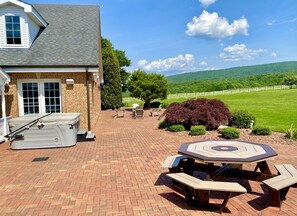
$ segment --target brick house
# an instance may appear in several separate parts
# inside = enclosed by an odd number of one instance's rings
[[[81,113],[81,128],[90,131],[96,123],[100,112],[100,84],[103,80],[103,76],[101,60],[101,40],[99,7],[95,6],[35,4],[31,5],[22,1],[12,0],[0,0],[0,81],[2,104],[2,118],[9,116],[16,117],[33,113],[66,112],[76,112]]]

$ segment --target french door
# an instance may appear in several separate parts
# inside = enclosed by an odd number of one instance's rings
[[[53,113],[57,113],[62,112],[61,99],[61,84],[60,80],[18,80],[19,108],[19,112],[20,116],[28,114],[38,114]]]

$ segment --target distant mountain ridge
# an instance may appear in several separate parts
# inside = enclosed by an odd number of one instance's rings
[[[297,71],[297,61],[288,61],[284,62],[265,64],[250,66],[244,66],[218,70],[213,70],[203,71],[191,72],[182,74],[174,75],[166,77],[170,83],[186,82],[190,82],[200,80],[210,80],[230,78],[238,79],[249,76],[256,75],[268,74],[280,72],[286,72]]]

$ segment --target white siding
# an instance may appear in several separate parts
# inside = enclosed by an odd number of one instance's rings
[[[24,11],[24,9],[20,7],[12,5],[6,5],[8,6],[1,7],[0,10],[0,48],[29,48],[32,43],[34,40],[39,30],[39,27],[32,21],[30,19]],[[21,45],[18,45],[6,44],[6,37],[5,20],[5,16],[8,16],[6,15],[14,16],[18,16],[20,17],[21,37]],[[30,27],[30,31],[29,29],[28,27]]]
[[[28,18],[27,21],[28,19],[29,35],[29,42],[28,40],[29,44],[29,48],[35,39],[40,29],[40,27],[28,17]]]

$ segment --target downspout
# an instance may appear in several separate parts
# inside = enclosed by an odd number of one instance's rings
[[[87,113],[88,129],[87,134],[85,138],[87,140],[94,140],[96,136],[91,131],[91,120],[90,103],[90,97],[89,84],[90,86],[89,75],[88,68],[86,68],[86,79],[87,101]]]
[[[90,111],[90,99],[89,84],[89,77],[88,68],[86,68],[86,82],[87,98],[87,111],[88,127],[88,134],[91,130],[91,118],[90,114],[91,116]]]

